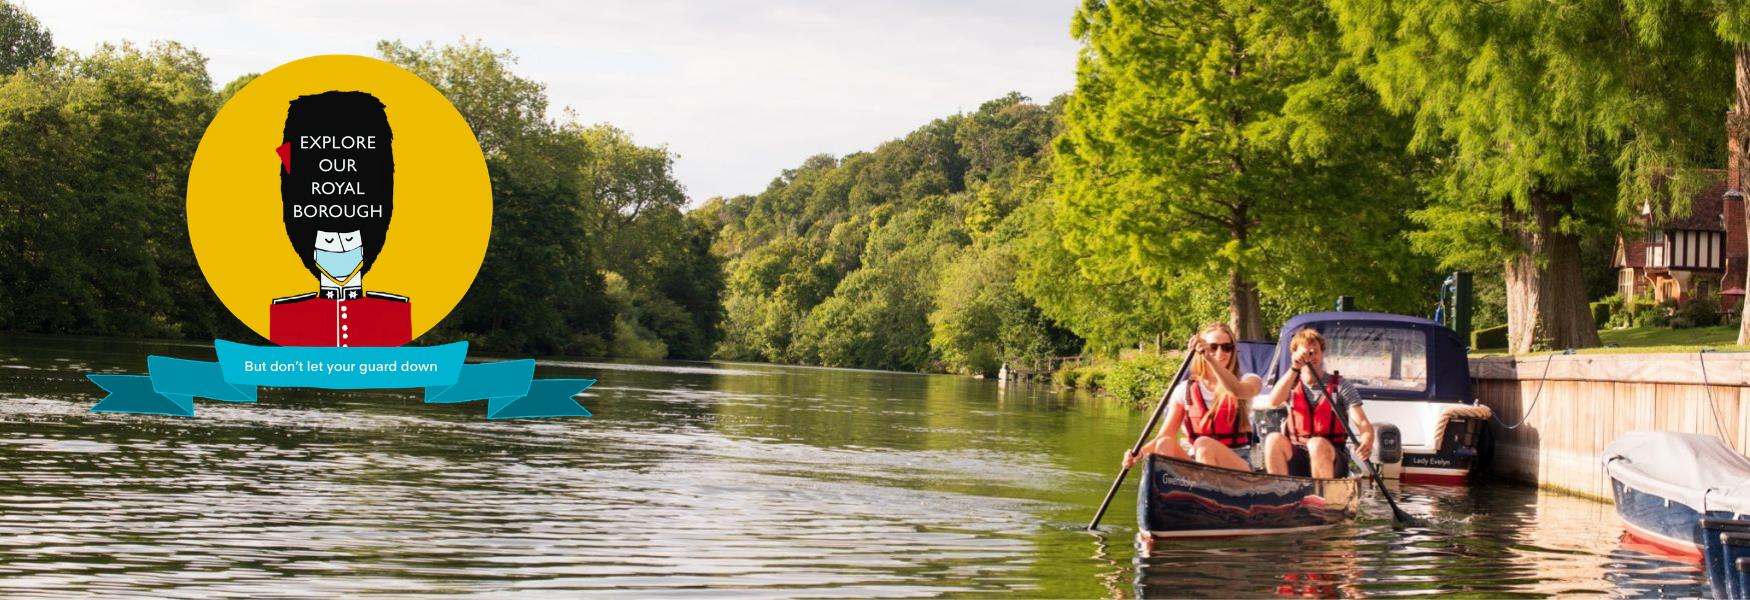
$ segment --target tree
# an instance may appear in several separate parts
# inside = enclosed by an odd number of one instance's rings
[[[1417,133],[1411,148],[1435,157],[1436,171],[1428,186],[1438,202],[1415,216],[1428,230],[1417,237],[1420,249],[1442,252],[1445,266],[1502,265],[1507,289],[1510,350],[1528,352],[1542,338],[1557,347],[1584,347],[1598,344],[1579,264],[1581,237],[1608,231],[1621,214],[1647,206],[1659,214],[1687,212],[1687,197],[1704,182],[1698,168],[1708,163],[1726,88],[1709,82],[1720,80],[1727,53],[1708,27],[1703,2],[1680,0],[1627,3],[1548,3],[1535,0],[1391,2],[1383,0],[1332,0],[1345,47],[1365,63],[1361,74],[1393,111],[1413,116]]]
[[[200,136],[216,105],[204,58],[179,44],[161,43],[144,50],[131,45],[103,46],[86,58],[65,51],[57,60],[41,61],[0,79],[0,236],[9,260],[0,261],[0,327],[19,330],[134,335],[209,335],[242,330],[221,309],[198,272],[187,238],[184,205],[187,170]]]
[[[51,58],[55,51],[51,33],[43,28],[38,20],[19,6],[5,0],[0,0],[0,75],[9,75],[42,60]]]
[[[593,355],[607,354],[613,333],[614,310],[607,296],[597,241],[585,221],[600,214],[589,206],[584,168],[590,156],[583,128],[545,119],[546,101],[542,85],[509,72],[515,57],[469,42],[437,49],[429,44],[414,49],[395,42],[381,42],[378,47],[384,58],[421,77],[446,97],[472,127],[484,150],[494,198],[492,241],[470,292],[438,328],[450,335],[472,334],[483,347],[500,350]]]
[[[1057,179],[1064,243],[1083,277],[1098,286],[1132,288],[1126,293],[1185,299],[1209,287],[1225,287],[1228,321],[1243,339],[1264,338],[1262,296],[1301,299],[1311,292],[1381,296],[1376,306],[1400,305],[1425,267],[1409,256],[1403,238],[1376,235],[1402,223],[1402,211],[1419,205],[1399,150],[1405,128],[1379,108],[1337,46],[1335,23],[1320,4],[1288,1],[1163,2],[1087,0],[1076,15],[1071,32],[1085,44],[1078,59],[1077,88],[1065,111],[1065,131],[1057,143]]]

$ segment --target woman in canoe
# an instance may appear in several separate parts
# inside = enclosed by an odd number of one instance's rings
[[[1262,386],[1261,378],[1255,374],[1241,375],[1235,337],[1227,324],[1216,323],[1205,327],[1191,342],[1190,350],[1192,354],[1189,379],[1175,386],[1170,395],[1166,423],[1156,438],[1143,447],[1143,454],[1151,453],[1223,468],[1250,471],[1251,466],[1247,458],[1254,440],[1250,418],[1250,402]],[[1122,461],[1126,469],[1134,464],[1139,457],[1127,450]],[[1190,455],[1177,440],[1182,429],[1190,439]]]

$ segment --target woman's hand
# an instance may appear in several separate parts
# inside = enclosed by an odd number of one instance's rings
[[[1139,457],[1132,450],[1125,450],[1121,463],[1124,469],[1129,469],[1136,463]]]

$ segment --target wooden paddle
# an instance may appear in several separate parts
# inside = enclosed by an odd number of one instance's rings
[[[1355,453],[1349,450],[1358,447],[1357,436],[1353,435],[1348,421],[1347,412],[1348,407],[1344,406],[1342,411],[1333,410],[1337,415],[1345,431],[1347,443],[1344,451],[1351,463],[1361,470],[1368,473],[1380,493],[1384,497],[1392,511],[1394,519],[1397,523],[1408,525],[1417,523],[1411,516],[1400,508],[1384,483],[1381,473],[1365,461],[1356,459]],[[1325,383],[1316,370],[1311,372],[1320,390],[1325,390]],[[1335,398],[1326,397],[1326,401],[1332,403],[1333,409],[1337,406]],[[1297,376],[1294,384],[1301,385]]]
[[[1147,443],[1161,416],[1167,407],[1172,390],[1184,376],[1192,360],[1196,353],[1188,348],[1185,358],[1174,376],[1167,385],[1154,411],[1131,451],[1132,455],[1140,453],[1143,446]],[[1123,467],[1106,494],[1102,503],[1087,528],[1090,532],[1095,529],[1127,476],[1131,467]],[[1147,456],[1140,459],[1146,460]]]

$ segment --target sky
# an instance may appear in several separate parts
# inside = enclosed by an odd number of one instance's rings
[[[695,205],[711,197],[760,193],[778,174],[817,153],[841,155],[871,149],[937,118],[975,110],[983,102],[1015,90],[1042,103],[1073,88],[1077,44],[1068,31],[1076,0],[1018,0],[853,2],[824,0],[716,1],[530,2],[317,0],[265,2],[14,0],[40,19],[59,47],[87,53],[103,42],[175,40],[206,55],[215,86],[313,54],[374,54],[378,40],[444,44],[470,38],[517,56],[516,73],[546,84],[553,118],[569,106],[583,124],[611,122],[643,145],[665,146],[676,155],[675,173]]]

